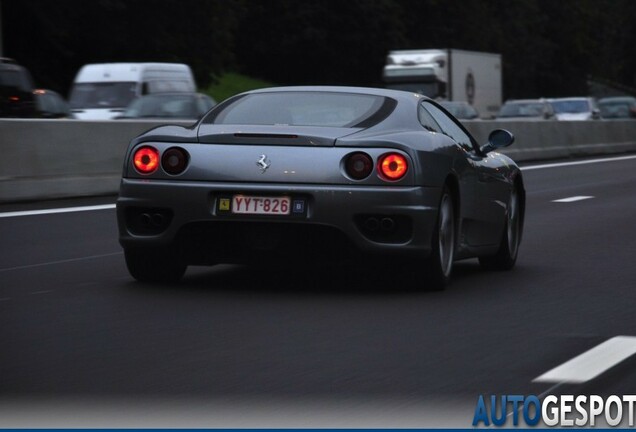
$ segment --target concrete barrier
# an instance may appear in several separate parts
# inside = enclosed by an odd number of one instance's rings
[[[618,120],[614,121],[546,121],[541,122],[525,121],[506,122],[498,121],[474,121],[464,123],[467,128],[480,143],[485,143],[489,134],[493,129],[502,128],[509,130],[515,135],[515,143],[502,151],[518,162],[621,153],[636,151],[636,121],[630,120]]]
[[[103,121],[0,119],[0,202],[10,202],[81,196],[93,196],[117,193],[122,171],[124,154],[131,139],[143,132],[164,123],[153,121]]]
[[[125,151],[130,140],[137,135],[162,123],[153,121],[99,121],[0,119],[0,203],[71,197],[104,195],[117,193]],[[620,121],[560,122],[509,122],[479,121],[465,122],[466,126],[480,143],[485,143],[488,135],[494,128],[506,128],[516,135],[515,145],[503,151],[518,161],[542,160],[578,156],[619,153],[636,151],[636,121]]]

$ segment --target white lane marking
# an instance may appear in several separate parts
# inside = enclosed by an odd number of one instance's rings
[[[635,354],[636,354],[636,337],[630,336],[616,336],[606,341],[534,379],[533,382],[569,383],[577,384],[584,383],[596,377]]]
[[[25,269],[51,265],[67,263],[79,261],[95,259],[119,255],[123,254],[123,252],[118,252],[114,253],[104,254],[77,258],[48,262],[35,264],[19,266],[8,268],[0,269],[0,273],[9,271]]]
[[[628,156],[625,156],[609,158],[595,159],[586,160],[545,164],[520,167],[521,171],[552,168],[570,166],[580,165],[609,162],[629,160],[636,159],[636,155],[632,155]]]
[[[568,203],[580,201],[594,198],[594,196],[572,196],[574,197],[570,197],[554,200],[551,202],[562,203]]]
[[[114,204],[108,204],[104,205],[86,206],[80,207],[58,208],[41,210],[21,211],[0,213],[0,218],[5,218],[27,216],[50,214],[64,213],[79,212],[87,211],[106,210],[113,209],[117,206]]]
[[[37,291],[29,293],[29,295],[35,295],[44,294],[52,292],[52,290],[40,290],[42,291]]]

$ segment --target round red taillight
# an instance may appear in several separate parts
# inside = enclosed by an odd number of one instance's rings
[[[390,153],[381,157],[378,165],[378,169],[381,176],[388,180],[395,181],[404,177],[408,169],[408,163],[406,157],[397,153]]]
[[[365,153],[360,152],[356,152],[348,156],[345,163],[345,168],[347,175],[353,179],[358,180],[364,179],[370,175],[373,170],[373,161],[371,157]]]
[[[176,175],[180,174],[184,171],[188,164],[189,160],[188,153],[183,149],[176,147],[174,147],[167,150],[163,153],[162,160],[162,166],[165,172],[172,175]]]
[[[133,158],[134,165],[137,171],[143,174],[148,174],[152,173],[158,169],[159,163],[159,153],[156,149],[152,147],[145,146],[135,150]]]

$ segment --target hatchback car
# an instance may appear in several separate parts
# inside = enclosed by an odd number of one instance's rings
[[[43,89],[37,89],[33,91],[35,98],[37,110],[37,116],[44,118],[75,118],[71,112],[68,104],[58,93],[51,90]]]
[[[601,113],[599,108],[595,99],[590,97],[572,97],[568,98],[548,99],[553,108],[557,120],[575,121],[596,120],[601,118]]]
[[[528,99],[524,100],[509,100],[504,103],[497,116],[497,120],[549,120],[554,119],[554,110],[547,100],[543,99]]]
[[[369,266],[378,261],[384,266],[409,264],[408,271],[422,288],[443,289],[450,280],[454,260],[477,257],[485,268],[505,270],[514,267],[522,234],[525,198],[521,169],[508,157],[494,151],[513,143],[513,135],[503,129],[492,131],[487,143],[479,144],[460,123],[434,101],[414,93],[393,90],[345,87],[288,87],[257,90],[237,95],[216,106],[193,126],[164,126],[151,130],[132,141],[127,152],[117,207],[119,237],[130,274],[139,281],[162,282],[180,280],[188,265],[211,265],[221,263],[317,263],[323,261],[347,262],[352,259]]]
[[[0,117],[13,117],[22,118],[37,117],[37,112],[35,98],[33,94],[34,87],[32,78],[28,70],[21,66],[14,60],[7,58],[0,58]]]
[[[605,119],[636,119],[636,98],[629,96],[623,96],[621,97],[613,97],[603,98],[598,101],[599,108],[601,112],[601,116]]]

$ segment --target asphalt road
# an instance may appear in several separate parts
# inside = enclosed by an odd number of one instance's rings
[[[474,260],[457,263],[453,284],[446,292],[430,293],[399,288],[379,268],[375,273],[333,269],[296,270],[283,267],[257,271],[237,266],[189,269],[181,285],[153,287],[138,284],[128,276],[117,237],[114,209],[0,218],[0,426],[357,426],[450,426],[469,427],[478,395],[574,392],[606,394],[636,394],[636,363],[631,358],[582,386],[532,382],[538,376],[616,335],[636,336],[636,228],[636,159],[524,170],[527,193],[526,226],[517,267],[512,272],[484,272]],[[0,207],[0,212],[113,203],[113,197]],[[570,202],[552,201],[576,196],[592,197]]]

